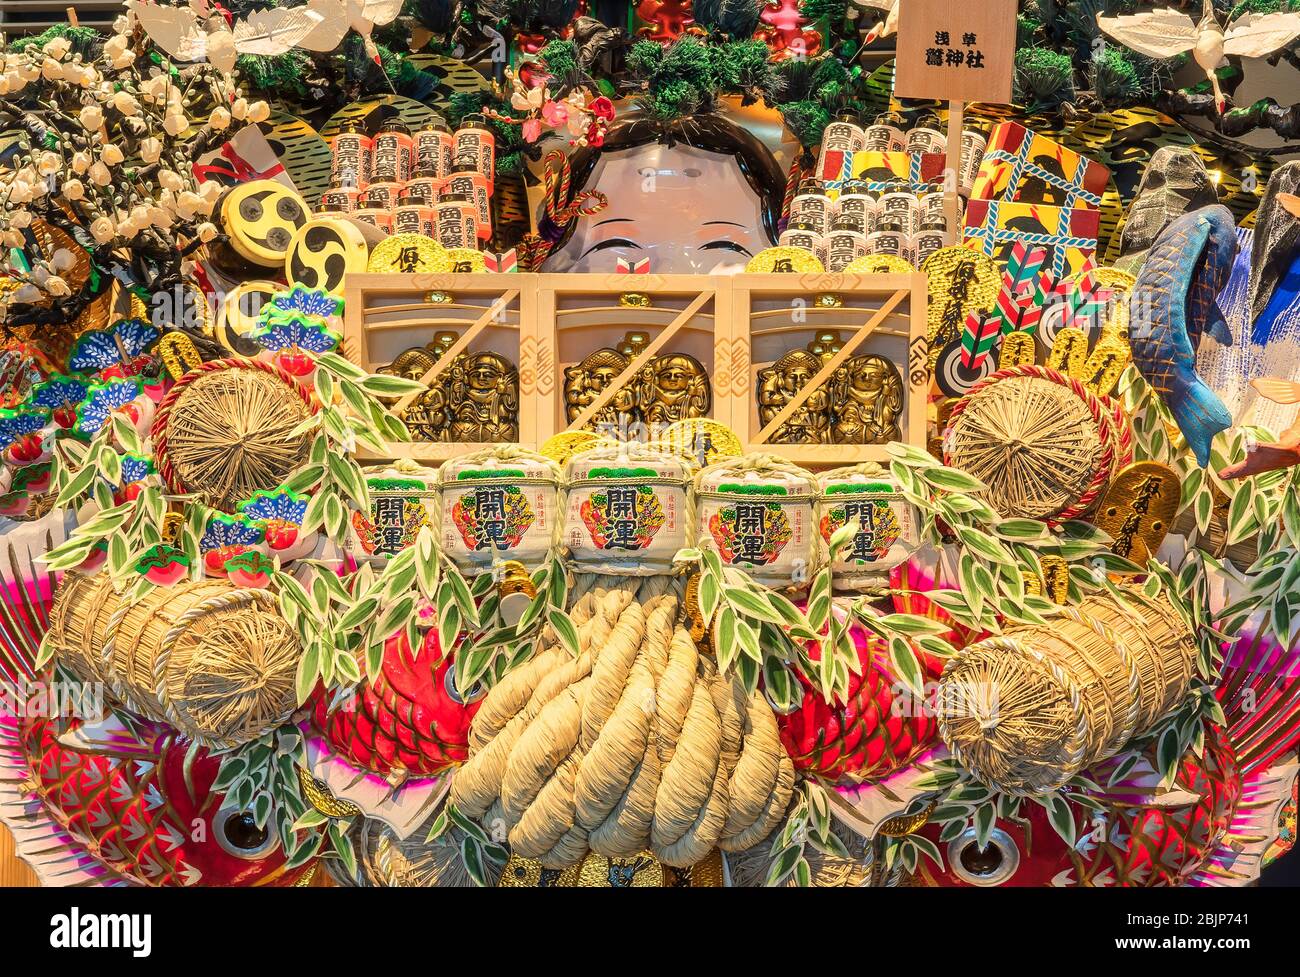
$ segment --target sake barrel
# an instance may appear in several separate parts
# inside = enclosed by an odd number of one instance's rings
[[[1093,596],[1051,618],[1050,625],[1015,628],[960,650],[946,665],[937,696],[941,736],[954,756],[983,783],[1008,793],[1033,794],[1057,790],[1083,769],[1119,753],[1134,736],[1148,731],[1181,701],[1189,689],[1198,650],[1189,626],[1165,600],[1150,597],[1137,588],[1126,588],[1120,598],[1108,594]]]
[[[514,560],[532,568],[547,560],[559,532],[559,466],[546,456],[505,444],[447,461],[440,470],[440,534],[443,550],[463,572],[482,571],[498,560]]]
[[[669,451],[636,443],[624,443],[583,452],[567,461],[564,478],[565,514],[562,543],[575,571],[627,575],[648,575],[670,571],[674,556],[693,536],[688,488],[691,473],[686,459]]]
[[[907,560],[920,546],[919,517],[914,507],[904,497],[901,488],[886,469],[874,463],[829,470],[819,476],[818,524],[819,564],[830,561],[829,544],[833,534],[845,525],[857,525],[857,531],[839,551],[833,564],[835,587],[849,589],[863,589],[888,585],[889,571]]]
[[[697,523],[700,546],[718,551],[724,564],[745,570],[754,580],[772,587],[806,586],[817,564],[818,542],[815,527],[816,482],[812,473],[769,455],[753,454],[707,466],[696,478]]]
[[[371,509],[367,515],[355,510],[352,515],[353,552],[359,558],[380,564],[413,544],[422,528],[435,529],[437,522],[437,470],[419,465],[408,459],[399,459],[393,465],[368,467],[364,470]]]
[[[148,719],[165,722],[209,748],[229,748],[254,740],[289,719],[297,704],[294,679],[302,649],[297,634],[280,614],[277,598],[268,591],[237,589],[226,579],[207,578],[149,590],[134,604],[113,592],[106,573],[90,577],[70,574],[52,609],[50,635],[61,661],[82,681],[103,682],[114,699]]]

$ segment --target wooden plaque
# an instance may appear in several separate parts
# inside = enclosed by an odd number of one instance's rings
[[[897,97],[968,102],[1010,103],[1012,99],[1012,79],[1015,53],[1017,0],[980,0],[958,4],[948,0],[901,0],[900,7],[894,93]]]

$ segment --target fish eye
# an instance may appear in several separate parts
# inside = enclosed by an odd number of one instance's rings
[[[236,857],[250,859],[260,857],[274,848],[278,843],[278,836],[266,827],[259,827],[252,812],[248,811],[225,811],[218,814],[215,826],[216,840],[223,850]]]
[[[1000,829],[993,829],[985,848],[981,849],[978,842],[977,830],[971,826],[950,843],[947,854],[950,868],[957,877],[970,884],[983,887],[998,886],[1012,877],[1018,868],[1020,858],[1017,846],[1010,836]]]
[[[460,705],[471,704],[484,696],[487,690],[481,683],[475,683],[470,689],[467,695],[462,696],[455,685],[454,669],[449,668],[444,675],[444,689],[451,700]]]

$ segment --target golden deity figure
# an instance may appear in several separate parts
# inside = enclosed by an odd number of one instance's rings
[[[793,398],[824,366],[821,357],[806,349],[797,349],[786,353],[773,364],[758,371],[757,397],[761,427],[766,427]],[[770,438],[771,443],[804,444],[829,443],[831,424],[831,399],[824,388],[813,391]]]
[[[414,439],[422,441],[441,442],[448,440],[449,428],[449,417],[447,407],[447,392],[441,385],[435,384],[419,395],[406,409],[403,419]]]
[[[459,354],[449,368],[450,380],[448,409],[451,417],[450,440],[458,442],[511,442],[519,440],[518,422],[519,396],[517,368],[502,356],[491,352]]]
[[[630,361],[623,353],[611,348],[601,348],[590,354],[575,366],[564,368],[564,391],[566,418],[572,423],[609,385],[627,366]],[[590,419],[592,424],[617,423],[620,397],[617,396]]]
[[[639,380],[640,400],[644,421],[650,426],[662,426],[686,419],[707,416],[711,403],[711,389],[707,373],[701,363],[689,354],[669,353],[656,357],[641,373]]]
[[[432,352],[424,347],[415,347],[404,350],[400,353],[386,366],[378,368],[375,372],[417,381],[421,381],[426,373],[433,367],[437,358]]]
[[[902,379],[895,365],[885,358],[874,353],[851,357],[837,369],[831,383],[835,414],[832,430],[832,441],[839,444],[880,444],[901,438],[900,420],[904,403]]]

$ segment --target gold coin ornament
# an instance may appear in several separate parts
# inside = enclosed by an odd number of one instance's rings
[[[966,247],[954,246],[940,249],[932,253],[920,267],[927,276],[928,290],[927,319],[927,336],[933,369],[941,351],[959,341],[967,318],[973,312],[991,311],[995,305],[1002,286],[1002,275],[992,258]]]
[[[1120,376],[1131,360],[1131,351],[1126,342],[1115,336],[1107,336],[1097,343],[1084,366],[1082,378],[1085,385],[1093,393],[1098,396],[1109,396],[1117,383]]]
[[[311,218],[311,213],[302,197],[282,183],[272,180],[256,180],[232,187],[223,194],[219,208],[221,223],[233,250],[243,259],[259,266],[278,270],[282,268],[295,235]]]
[[[484,273],[486,269],[485,259],[482,252],[469,248],[453,248],[442,250],[436,262],[435,272],[446,274],[455,273],[461,274],[474,273]]]
[[[1180,500],[1181,484],[1178,475],[1170,468],[1155,462],[1145,461],[1129,465],[1116,475],[1106,493],[1093,519],[1094,523],[1114,540],[1112,548],[1117,555],[1143,566],[1158,550],[1174,521]]]
[[[672,887],[719,888],[726,884],[721,851],[715,847],[703,860],[688,868],[674,868],[665,866],[665,886]]]
[[[643,851],[629,858],[610,858],[591,852],[585,857],[579,869],[577,886],[600,888],[663,887],[666,881],[664,867],[650,851]]]
[[[578,885],[579,865],[561,870],[544,868],[539,860],[531,859],[512,853],[509,858],[498,881],[498,887],[528,887],[532,888],[553,887],[574,887]]]
[[[725,425],[707,418],[689,418],[671,424],[654,440],[684,457],[689,457],[702,467],[729,458],[738,457],[743,453],[741,443],[737,434]]]
[[[1047,360],[1048,367],[1076,379],[1081,379],[1088,354],[1088,335],[1078,326],[1069,326],[1058,331],[1053,341]]]
[[[895,255],[881,254],[867,254],[854,259],[843,269],[843,273],[850,274],[914,274],[917,269],[905,259]]]
[[[790,246],[782,246],[764,249],[750,259],[745,268],[745,272],[762,274],[771,273],[819,273],[825,270],[821,262],[816,256],[802,248]]]
[[[1024,331],[1015,331],[1004,336],[999,350],[998,369],[1002,370],[1017,366],[1034,364],[1036,354],[1036,345],[1032,334]]]
[[[405,274],[438,272],[445,249],[432,239],[418,234],[395,234],[376,245],[370,255],[366,270],[371,273],[400,273]]]
[[[284,269],[289,282],[309,289],[341,295],[346,274],[367,271],[368,249],[362,232],[349,221],[332,217],[318,217],[309,221],[297,232],[285,258]]]
[[[540,446],[539,453],[561,465],[567,462],[572,456],[603,445],[616,443],[611,439],[603,437],[595,432],[587,430],[559,432],[549,438]]]
[[[1063,557],[1052,555],[1046,555],[1039,558],[1039,568],[1042,575],[1043,591],[1047,598],[1059,605],[1065,605],[1068,601],[1069,585],[1069,566]]]

